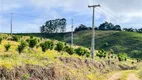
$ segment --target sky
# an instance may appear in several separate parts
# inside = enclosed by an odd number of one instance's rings
[[[10,13],[13,13],[13,32],[16,33],[27,33],[40,32],[39,29],[39,27],[45,23],[46,21],[59,18],[66,18],[67,20],[67,31],[70,31],[71,29],[71,19],[75,20],[74,21],[74,28],[80,25],[80,24],[84,24],[88,26],[91,26],[92,24],[92,8],[88,8],[88,5],[99,4],[102,6],[100,7],[95,8],[95,26],[99,26],[102,23],[106,21],[110,22],[116,25],[117,24],[121,25],[122,28],[142,28],[142,0],[0,0],[0,32],[7,33],[11,32],[10,31]]]

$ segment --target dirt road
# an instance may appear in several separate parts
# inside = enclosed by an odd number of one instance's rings
[[[134,72],[129,72],[125,71],[127,72],[124,71],[123,72],[119,72],[112,75],[108,80],[142,80],[142,79],[138,79]]]

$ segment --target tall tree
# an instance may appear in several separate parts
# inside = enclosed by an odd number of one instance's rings
[[[45,24],[40,27],[40,32],[43,33],[54,33],[61,32],[65,32],[66,28],[66,19],[64,18],[60,19],[58,19],[46,21]]]

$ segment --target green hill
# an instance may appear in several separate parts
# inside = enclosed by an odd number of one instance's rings
[[[113,31],[96,31],[95,34],[95,42],[96,46],[95,44],[96,49],[103,49],[108,50],[113,49],[115,53],[126,53],[131,57],[138,58],[142,58],[142,53],[141,49],[142,45],[142,34],[140,33],[133,32]],[[91,38],[92,32],[89,30],[85,30],[87,31],[82,31],[74,33],[74,44],[83,46],[88,47],[90,48],[91,44]],[[70,43],[70,33],[60,33],[48,34],[46,33],[42,34],[38,33],[34,33],[32,34],[18,34],[21,35],[31,35],[45,38],[56,39],[62,41],[64,41]]]
[[[124,61],[120,61],[118,56],[107,53],[105,53],[107,57],[103,58],[104,57],[94,56],[96,57],[92,60],[90,56],[87,57],[88,49],[86,49],[82,47],[76,46],[72,46],[73,48],[69,47],[69,45],[59,41],[55,40],[51,40],[47,38],[45,39],[41,39],[41,37],[21,36],[10,36],[6,34],[0,34],[0,38],[2,39],[0,45],[0,73],[0,80],[52,80],[114,80],[113,76],[117,74],[118,72],[122,74],[122,76],[118,77],[118,79],[125,80],[130,74],[134,74],[134,78],[139,77],[141,78],[141,62],[137,62],[137,60],[135,59],[128,58]],[[90,41],[88,40],[90,39],[85,37],[91,36],[91,31],[82,31],[75,34],[75,41],[81,44],[84,42],[80,39],[84,39],[85,42]],[[96,40],[100,38],[102,39],[102,38],[113,35],[116,37],[116,33],[120,33],[121,32],[111,31],[97,31],[96,33],[97,37]],[[52,39],[60,37],[58,38],[62,39],[59,35],[67,37],[65,40],[69,40],[70,37],[68,37],[69,33],[64,33],[66,34],[50,34],[54,36],[54,37],[50,36]],[[18,51],[22,49],[23,45],[24,47],[23,43],[25,43],[25,47],[23,49],[21,53]],[[46,37],[46,36],[42,34],[36,34],[38,36],[42,35],[42,37]],[[10,45],[9,49],[6,49],[6,45]],[[90,44],[88,43],[87,45],[87,43],[83,45],[86,46]],[[42,50],[46,48],[48,48],[44,51]],[[31,45],[35,45],[32,48]],[[87,34],[82,34],[85,32]],[[23,34],[26,35],[30,35],[28,34]],[[50,35],[46,34],[48,36]],[[60,46],[63,45],[62,47]],[[73,49],[73,54],[72,52]],[[98,53],[101,54],[103,53]]]

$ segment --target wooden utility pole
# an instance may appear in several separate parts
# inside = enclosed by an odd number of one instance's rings
[[[92,54],[90,55],[92,55],[92,59],[94,59],[95,49],[95,44],[94,46],[95,40],[95,35],[94,22],[95,10],[96,7],[100,7],[100,5],[91,5],[90,7],[90,5],[87,7],[92,8],[93,8],[93,12],[92,21],[92,41],[91,45],[92,49],[91,48],[92,52],[91,50]]]

